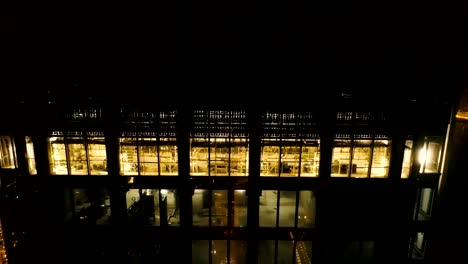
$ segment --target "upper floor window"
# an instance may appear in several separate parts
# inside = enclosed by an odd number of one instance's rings
[[[262,139],[261,160],[261,165],[260,176],[267,176],[292,177],[314,177],[318,176],[319,163],[320,159],[319,139],[311,139],[307,140],[299,139]]]
[[[35,156],[34,151],[33,142],[31,137],[28,136],[25,138],[26,142],[26,157],[28,165],[28,168],[30,175],[35,175],[37,174]]]
[[[413,161],[420,166],[419,169],[419,173],[423,174],[432,173],[439,173],[441,169],[444,142],[443,137],[438,137],[434,136],[432,137],[425,137],[424,142],[420,148],[415,149],[414,141],[410,138],[405,141],[405,147],[402,168],[401,178],[406,178],[410,177],[413,165]]]
[[[424,146],[419,150],[418,157],[418,161],[420,164],[420,169],[419,173],[436,173],[440,172],[443,150],[443,137],[425,137]]]
[[[190,159],[190,174],[193,176],[248,176],[248,151],[249,150],[247,138],[226,138],[210,137],[208,138],[191,138]]]
[[[50,170],[51,174],[58,175],[107,175],[107,168],[106,149],[104,137],[98,133],[97,135],[89,136],[82,136],[80,132],[75,136],[59,136],[49,137],[49,150]]]
[[[0,136],[0,168],[5,169],[12,169],[17,168],[16,153],[16,151],[13,138],[9,136]]]
[[[382,178],[388,177],[388,173],[391,151],[391,141],[386,137],[382,135],[358,135],[340,134],[335,137],[333,146],[331,176],[334,177],[344,177],[367,178],[371,177]]]
[[[133,175],[172,176],[178,174],[178,163],[177,144],[175,138],[142,137],[138,137],[124,137],[120,138],[120,171],[122,175]]]

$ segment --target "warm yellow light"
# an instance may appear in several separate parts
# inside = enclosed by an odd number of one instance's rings
[[[425,160],[426,160],[427,152],[425,148],[424,148],[420,150],[418,156],[418,160],[421,165],[424,164]]]
[[[432,156],[432,151],[425,148],[421,149],[418,156],[418,160],[421,166],[429,160],[431,160]],[[422,171],[422,166],[421,168],[421,173]]]
[[[169,191],[165,189],[161,189],[161,193],[162,195],[166,195],[168,192]]]

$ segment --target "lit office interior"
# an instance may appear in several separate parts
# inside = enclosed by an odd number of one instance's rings
[[[373,137],[370,135],[353,135],[353,137],[348,134],[339,134],[335,136],[332,159],[332,170],[331,175],[332,177],[377,178],[383,178],[388,177],[388,171],[390,162],[391,146],[391,141],[384,136],[379,136]]]
[[[54,136],[48,138],[49,147],[50,173],[54,175],[107,175],[107,164],[105,138],[101,133],[95,133],[97,136],[82,136],[80,132],[75,136]]]
[[[211,111],[197,110],[193,112],[193,127],[190,136],[190,175],[195,176],[248,176],[249,160],[249,136],[245,128],[247,124],[246,115],[245,111]]]
[[[120,137],[120,170],[121,175],[163,176],[174,176],[178,174],[178,159],[176,139],[174,138],[162,137]]]

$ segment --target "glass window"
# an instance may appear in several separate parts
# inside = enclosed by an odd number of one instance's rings
[[[248,163],[249,159],[248,154],[248,143],[247,139],[239,138],[231,138],[231,146],[230,169],[230,176],[248,176],[248,168],[249,164]]]
[[[120,138],[120,165],[121,163],[120,170],[122,175],[138,175],[138,163],[137,138]]]
[[[420,173],[438,173],[440,169],[440,165],[442,154],[443,142],[442,138],[438,138],[426,137],[425,142],[423,147],[419,153],[418,160],[421,166],[420,169]]]
[[[71,174],[76,175],[88,175],[87,158],[85,146],[83,138],[70,138],[68,143],[67,141],[68,152],[68,156],[70,161],[70,164]]]
[[[248,208],[246,192],[245,190],[234,190],[234,207],[232,219],[233,226],[238,227],[243,227],[247,226],[247,206]]]
[[[351,159],[351,140],[341,139],[335,139],[333,148],[332,157],[332,164],[331,173],[332,177],[348,177],[350,169],[349,166]]]
[[[227,241],[225,240],[213,240],[211,241],[212,245],[211,254],[212,259],[212,263],[231,263],[226,260],[228,260],[227,247]]]
[[[261,176],[299,177],[314,177],[318,176],[319,160],[320,155],[319,150],[319,140],[280,139],[262,139],[261,162]]]
[[[175,138],[160,138],[159,146],[160,168],[160,175],[170,176],[173,175],[178,175],[178,154],[177,143]]]
[[[263,190],[260,198],[259,217],[259,227],[295,227],[297,218],[297,227],[306,228],[310,228],[314,226],[315,222],[315,198],[312,191],[289,191]],[[299,196],[299,202],[296,204],[296,197]]]
[[[406,140],[405,143],[404,153],[402,169],[401,178],[408,178],[410,174],[412,165],[412,158],[413,144],[413,140]]]
[[[106,150],[104,137],[49,137],[49,157],[51,174],[56,175],[107,175],[107,167]]]
[[[280,176],[299,176],[299,168],[300,154],[301,150],[300,141],[295,140],[291,140],[287,141],[284,140],[280,151],[281,155],[280,162]]]
[[[120,139],[120,169],[122,175],[149,175],[156,176],[160,175],[165,176],[169,176],[178,175],[178,160],[177,147],[175,138],[159,138],[153,137],[137,138],[125,137]]]
[[[90,170],[90,174],[95,175],[107,175],[107,169],[106,148],[105,141],[104,137],[93,137],[88,139],[88,148],[89,158]]]
[[[264,227],[276,227],[277,210],[278,204],[277,195],[277,191],[267,190],[263,190],[260,198],[259,213],[259,226]]]
[[[7,169],[13,169],[17,167],[16,160],[16,152],[14,144],[12,137],[6,136],[1,136],[0,139],[0,168]]]
[[[233,226],[242,227],[247,225],[247,197],[244,190],[218,190],[196,189],[194,193],[192,202],[193,224],[195,226]]]
[[[209,149],[208,144],[209,140],[202,138],[193,138],[191,140],[190,163],[190,174],[197,176],[206,176],[210,174],[208,174],[209,160]]]
[[[332,160],[331,177],[345,177],[366,178],[371,177],[380,178],[384,178],[388,177],[391,152],[391,141],[386,139],[362,139],[365,138],[371,138],[371,136],[365,135],[354,135],[355,139],[351,139],[350,135],[347,136],[350,138],[335,139],[332,155]]]
[[[312,241],[290,240],[258,240],[258,263],[273,263],[296,264],[312,264]]]
[[[247,263],[246,258],[246,254],[247,246],[246,241],[234,240],[226,241],[228,240],[192,240],[192,263],[197,264],[219,264],[229,264],[227,263],[236,264],[243,264]]]
[[[180,221],[177,195],[176,190],[170,189],[130,189],[126,194],[128,219],[130,224],[142,225],[165,226],[171,225],[174,226],[178,226]]]
[[[26,139],[26,157],[28,164],[28,168],[30,175],[35,175],[37,174],[36,165],[35,159],[34,150],[32,139],[31,137],[27,136]]]
[[[297,227],[310,228],[314,227],[315,223],[315,203],[316,205],[314,193],[311,191],[299,191],[299,197],[298,218]]]
[[[247,262],[247,253],[246,255],[247,249],[247,242],[242,240],[230,240],[230,262],[228,263],[235,264],[246,264]]]
[[[371,177],[388,177],[389,166],[390,162],[391,150],[391,140],[375,140],[373,144],[372,156]]]
[[[72,189],[72,195],[71,197],[74,210],[72,212],[74,221],[80,224],[101,225],[105,225],[110,224],[111,209],[110,206],[110,198],[107,189]]]
[[[158,154],[156,142],[156,138],[139,138],[139,143],[137,155],[139,156],[139,167],[141,175],[159,175],[158,164]]]
[[[214,138],[191,138],[190,163],[190,174],[193,176],[248,176],[248,139],[238,138],[212,137]]]
[[[65,142],[63,137],[53,137],[49,138],[49,150],[50,170],[51,174],[58,175],[66,175],[68,174],[67,157],[65,146]]]
[[[279,140],[268,140],[264,139],[262,143],[261,158],[261,173],[260,171],[261,176],[279,176],[279,172],[280,154]]]
[[[301,157],[301,166],[300,177],[314,177],[318,176],[319,167],[320,159],[319,140],[306,140],[302,146]]]
[[[296,213],[296,191],[280,191],[279,200],[278,226],[283,227],[294,227],[295,225]]]
[[[293,249],[294,243],[293,241],[285,240],[278,240],[277,243],[277,263],[291,263],[291,264],[295,263],[293,256]]]
[[[193,240],[192,243],[192,263],[195,264],[208,264],[210,263],[209,259],[210,251],[210,240]]]
[[[275,240],[259,240],[258,243],[258,263],[276,263],[275,260],[276,251]]]
[[[210,175],[217,176],[221,175],[226,176],[228,175],[229,153],[229,148],[227,142],[228,139],[224,138],[211,138],[210,141],[210,161],[209,159],[210,165]]]
[[[411,256],[412,259],[423,259],[425,254],[426,241],[424,232],[419,232],[415,234],[416,235],[412,238],[413,242]]]
[[[435,190],[430,188],[423,188],[418,191],[419,201],[420,202],[416,204],[419,205],[419,208],[416,208],[417,212],[416,216],[416,220],[429,220],[431,216],[432,207],[434,196]]]
[[[352,155],[351,176],[358,178],[364,178],[368,177],[369,163],[371,159],[371,154],[372,146],[371,148],[372,140],[356,140],[353,142]]]

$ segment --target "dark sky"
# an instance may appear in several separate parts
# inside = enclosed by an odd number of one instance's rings
[[[403,90],[418,94],[427,92],[429,86],[451,86],[453,82],[464,79],[466,23],[462,6],[450,3],[398,4],[394,2],[380,5],[370,2],[310,4],[306,1],[230,1],[222,4],[212,1],[158,1],[151,6],[121,5],[86,8],[77,5],[65,7],[62,12],[50,12],[56,7],[32,6],[23,11],[0,16],[2,90],[12,94],[35,93],[51,90],[67,94],[77,94],[79,90],[112,95],[119,89],[133,92],[151,92],[172,95],[188,89],[190,95],[215,91],[223,95],[257,90],[261,93],[268,93],[274,88],[283,89],[283,93],[295,93],[299,94],[333,88],[361,90],[371,89],[377,95]]]

